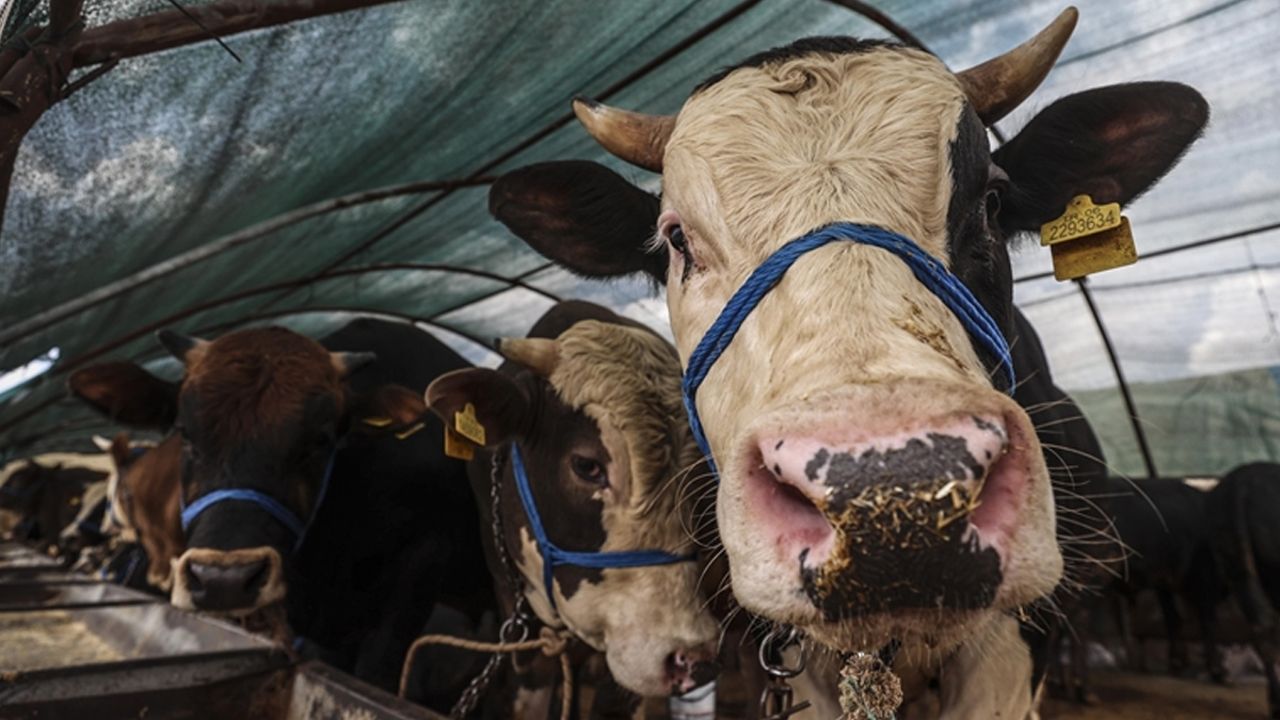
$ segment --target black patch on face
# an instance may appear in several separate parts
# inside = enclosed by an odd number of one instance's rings
[[[596,489],[579,479],[572,470],[570,458],[573,453],[590,456],[607,468],[611,458],[601,439],[599,427],[589,416],[575,411],[561,401],[550,384],[528,372],[522,372],[516,380],[528,387],[528,396],[533,399],[532,421],[520,443],[531,491],[546,533],[551,542],[564,550],[586,552],[601,551],[607,536],[603,523],[604,502],[591,496]],[[504,484],[504,500],[508,547],[520,547],[520,530],[528,527],[528,520],[519,498],[509,461]],[[554,570],[554,576],[565,598],[571,598],[582,582],[600,583],[603,578],[603,569],[561,565]]]
[[[757,68],[772,64],[780,63],[810,54],[840,55],[845,54],[858,54],[881,48],[902,48],[901,44],[890,41],[875,39],[861,39],[845,36],[815,36],[797,40],[792,43],[755,54],[736,64],[724,68],[718,71],[696,87],[692,94],[696,94],[717,83],[735,70],[743,68]]]
[[[952,192],[949,202],[947,218],[947,248],[952,271],[971,291],[980,303],[990,314],[1006,338],[1012,335],[1012,274],[1007,248],[994,219],[986,217],[986,194],[991,163],[986,131],[970,104],[966,102],[958,122],[956,136],[950,145]],[[974,348],[989,373],[997,368],[997,360],[984,345],[974,342]]]
[[[966,539],[969,487],[957,484],[949,494],[937,498],[938,491],[951,481],[983,477],[983,468],[971,455],[963,438],[930,432],[927,441],[912,438],[904,447],[887,450],[867,450],[861,454],[817,452],[805,469],[812,479],[826,466],[825,484],[833,490],[821,509],[837,529],[836,545],[826,563],[818,568],[804,567],[805,553],[799,557],[801,581],[809,598],[831,622],[868,614],[907,609],[975,609],[989,606],[1001,581],[1000,559],[994,548],[979,549],[975,535]]]

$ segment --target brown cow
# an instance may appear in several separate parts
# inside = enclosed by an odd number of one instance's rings
[[[133,534],[144,549],[148,560],[147,583],[166,592],[172,588],[172,565],[181,555],[186,546],[180,519],[181,440],[176,436],[170,436],[158,445],[151,447],[132,445],[123,432],[110,441],[109,450],[116,467],[115,487],[109,495],[112,516],[123,532]]]

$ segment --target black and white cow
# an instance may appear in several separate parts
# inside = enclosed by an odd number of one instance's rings
[[[543,625],[567,630],[605,656],[614,680],[637,694],[655,696],[684,692],[713,678],[717,626],[699,589],[699,571],[692,534],[692,504],[681,502],[680,483],[687,474],[699,470],[702,457],[692,439],[680,402],[680,366],[674,349],[653,331],[592,303],[569,301],[556,304],[531,329],[527,338],[499,340],[498,350],[507,360],[498,370],[468,369],[445,374],[430,385],[427,403],[447,423],[470,404],[484,432],[485,444],[468,466],[472,487],[483,515],[492,523],[490,495],[495,481],[501,488],[499,509],[506,553],[518,569],[523,588],[512,588],[492,537],[485,536],[491,567],[505,603],[521,592]],[[554,565],[549,588],[545,576],[546,547],[537,536],[518,489],[517,462],[523,473],[546,540],[565,551],[590,554],[606,568],[567,563]],[[632,568],[617,564],[618,554],[638,551],[655,555]]]
[[[438,599],[451,599],[459,607],[478,614],[494,603],[481,549],[478,523],[463,464],[443,455],[441,424],[425,410],[421,397],[428,383],[443,373],[468,366],[465,360],[428,334],[408,325],[362,318],[317,341],[279,327],[238,330],[209,341],[162,332],[161,341],[186,367],[181,383],[165,382],[136,367],[125,373],[118,364],[78,371],[69,381],[77,395],[125,423],[172,426],[180,444],[180,478],[186,545],[172,565],[171,602],[180,607],[244,615],[283,601],[292,630],[327,659],[385,688],[394,688],[406,650]]]
[[[1181,84],[1151,82],[1107,87],[1072,95],[1047,106],[1010,142],[991,153],[984,129],[1025,99],[1046,75],[1076,23],[1071,9],[1030,42],[971,70],[954,74],[933,56],[889,43],[814,37],[756,56],[716,74],[696,89],[675,117],[644,116],[581,100],[574,107],[589,131],[614,155],[664,174],[657,222],[650,210],[658,201],[596,164],[547,163],[511,173],[493,187],[490,209],[534,248],[576,272],[597,278],[643,272],[664,285],[681,362],[706,359],[698,345],[741,287],[765,261],[835,223],[855,224],[859,241],[827,244],[794,261],[784,276],[755,299],[712,367],[700,366],[695,406],[719,472],[718,522],[738,600],[756,614],[804,629],[811,637],[840,650],[873,650],[899,640],[898,673],[938,678],[948,709],[975,716],[1025,716],[1032,700],[1024,682],[977,687],[967,680],[1031,675],[1031,663],[1012,615],[1053,591],[1063,574],[1049,470],[1029,410],[1002,392],[1001,341],[1017,346],[1007,239],[1059,216],[1074,196],[1087,193],[1096,203],[1129,202],[1156,182],[1199,135],[1209,114],[1202,96]],[[921,266],[967,288],[974,300],[962,322],[956,300],[944,300],[918,278]],[[870,227],[892,247],[869,246]]]

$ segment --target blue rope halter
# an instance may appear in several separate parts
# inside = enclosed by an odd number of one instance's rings
[[[1006,391],[1011,393],[1015,385],[1015,377],[1009,345],[995,321],[967,287],[938,261],[905,236],[876,226],[847,222],[838,222],[814,230],[785,244],[764,261],[732,296],[691,354],[682,383],[683,400],[694,438],[707,459],[713,473],[719,474],[700,421],[695,401],[698,388],[748,316],[768,292],[777,285],[790,267],[804,254],[839,240],[861,243],[892,252],[905,262],[918,280],[939,298],[957,317],[968,332],[991,352],[1005,372],[1007,379]]]
[[[580,552],[565,550],[554,544],[547,535],[536,507],[522,457],[517,444],[511,443],[511,461],[519,497],[527,515],[543,562],[544,586],[551,609],[556,609],[553,587],[553,568],[558,565],[566,565],[589,568],[627,568],[662,565],[691,561],[697,557],[693,554],[681,555],[659,550]]]
[[[295,538],[294,552],[300,547],[327,493],[337,456],[344,443],[340,441],[334,445],[328,459],[322,479],[319,493],[308,520],[303,522],[297,514],[273,497],[257,490],[241,488],[225,488],[212,491],[202,496],[188,506],[180,492],[181,518],[182,529],[185,533],[198,516],[214,505],[229,501],[249,502],[263,509],[288,530]]]

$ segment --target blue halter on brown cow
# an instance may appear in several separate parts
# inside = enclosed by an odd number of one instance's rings
[[[469,363],[429,334],[405,324],[362,318],[317,341],[279,327],[237,330],[210,341],[163,332],[160,341],[186,368],[181,382],[166,382],[137,367],[115,363],[81,370],[69,380],[76,394],[121,422],[174,430],[161,448],[176,447],[181,456],[179,478],[185,548],[172,563],[171,602],[180,607],[242,616],[283,603],[299,647],[384,688],[395,689],[404,653],[439,600],[477,617],[494,604],[480,544],[480,530],[462,463],[443,454],[441,425],[425,408],[421,396],[432,379]]]
[[[665,286],[677,348],[687,370],[706,358],[696,349],[723,311],[745,312],[734,335],[721,336],[692,402],[720,476],[717,514],[737,598],[752,613],[799,628],[832,649],[869,653],[900,644],[894,666],[909,700],[936,679],[945,710],[966,717],[1023,717],[1032,706],[1031,684],[1007,681],[1033,675],[1033,658],[1018,633],[1018,616],[1058,586],[1063,574],[1050,469],[1036,431],[1033,395],[1058,396],[1044,365],[1009,397],[1003,350],[1030,329],[1015,319],[1008,239],[1053,220],[1080,194],[1100,203],[1128,203],[1157,181],[1200,134],[1209,113],[1202,96],[1182,84],[1149,82],[1100,88],[1062,98],[1041,111],[1012,140],[992,153],[984,130],[1026,99],[1048,73],[1076,23],[1072,8],[1026,44],[972,69],[955,74],[927,53],[884,42],[814,37],[749,58],[702,83],[675,117],[644,116],[579,99],[574,109],[590,133],[611,153],[664,176],[660,202],[594,162],[547,163],[507,174],[492,188],[491,210],[535,249],[577,273],[596,278],[645,273]],[[729,299],[787,243],[834,224],[859,231],[807,251],[741,308]],[[868,243],[868,227],[893,236],[896,247]]]

